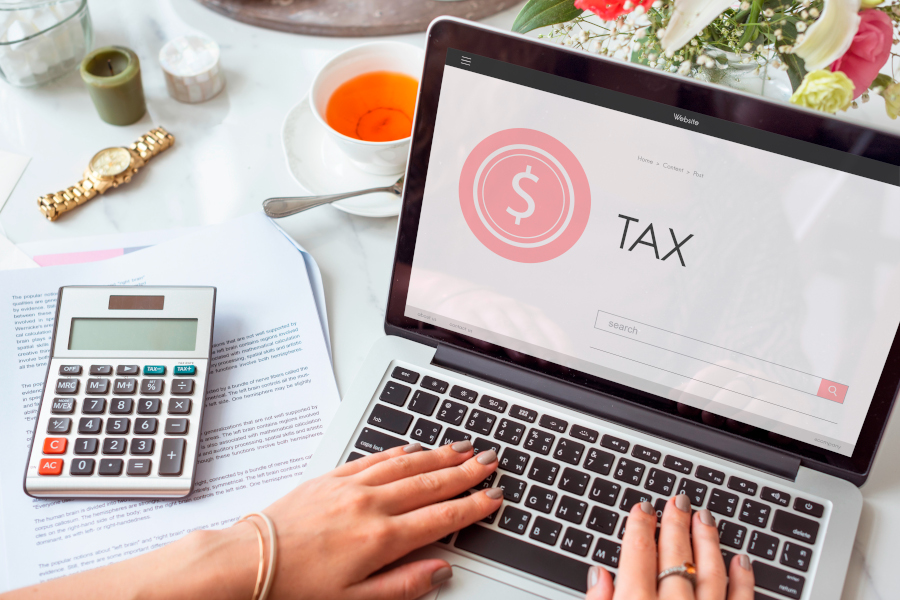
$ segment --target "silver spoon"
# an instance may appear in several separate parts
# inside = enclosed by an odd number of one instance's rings
[[[269,198],[262,203],[265,214],[273,218],[283,218],[312,208],[344,199],[373,193],[386,192],[400,196],[403,188],[404,178],[402,177],[396,182],[390,186],[326,195],[295,197],[283,197]]]

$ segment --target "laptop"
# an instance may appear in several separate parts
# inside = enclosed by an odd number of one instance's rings
[[[370,453],[417,441],[427,448],[469,438],[477,451],[497,450],[500,468],[479,487],[503,487],[505,500],[499,512],[414,554],[444,558],[456,567],[454,579],[430,597],[574,598],[584,595],[588,568],[597,563],[615,574],[628,509],[640,501],[660,507],[674,494],[687,494],[695,509],[708,508],[717,518],[723,556],[746,552],[753,562],[757,599],[838,599],[842,589],[862,504],[858,487],[866,480],[900,383],[900,138],[812,111],[624,62],[608,60],[465,21],[442,17],[429,27],[385,322],[386,334],[369,353],[307,471],[308,478]]]

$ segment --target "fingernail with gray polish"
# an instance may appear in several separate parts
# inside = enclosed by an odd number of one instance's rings
[[[463,441],[458,441],[451,444],[451,448],[455,451],[459,453],[464,453],[472,449],[472,443],[468,440],[461,440]]]
[[[485,465],[489,465],[497,461],[497,456],[496,452],[492,449],[483,451],[478,454],[476,459],[480,464]]]
[[[421,444],[417,443],[413,443],[403,447],[403,451],[406,453],[414,453],[422,450]]]
[[[645,501],[640,503],[640,507],[643,512],[649,515],[655,513],[653,507],[649,502]]]
[[[715,526],[716,522],[714,517],[708,509],[703,509],[698,512],[700,521],[705,525],[710,526]]]
[[[683,512],[691,512],[691,506],[690,499],[684,494],[678,494],[675,499],[675,506]]]
[[[751,569],[751,563],[748,555],[742,553],[739,557],[739,563],[742,568],[748,571],[752,570]]]
[[[495,500],[499,499],[503,497],[504,492],[502,488],[489,488],[485,493],[490,499]]]
[[[450,579],[453,575],[451,567],[441,567],[432,574],[431,581],[432,585],[438,585],[443,583]]]
[[[592,566],[588,572],[588,580],[587,582],[589,590],[593,588],[599,584],[601,573],[601,567],[597,566]]]

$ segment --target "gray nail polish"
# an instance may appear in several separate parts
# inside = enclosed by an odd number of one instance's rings
[[[691,505],[690,500],[687,495],[683,494],[678,494],[675,499],[675,506],[683,512],[691,512]]]
[[[502,488],[489,488],[485,493],[488,497],[494,500],[502,498],[504,493]]]
[[[451,567],[441,567],[432,574],[431,581],[432,585],[438,585],[443,583],[450,579],[453,575]]]
[[[710,526],[715,526],[716,522],[714,517],[708,509],[703,509],[698,512],[700,521],[705,525]]]
[[[751,563],[748,555],[742,553],[739,557],[739,563],[742,568],[748,571],[752,570],[751,569]]]
[[[467,440],[461,440],[463,441],[458,441],[451,444],[451,448],[455,451],[459,453],[464,453],[472,449],[472,445],[471,441]]]
[[[476,460],[483,465],[489,465],[497,461],[497,456],[496,452],[492,449],[480,452],[477,456]]]
[[[595,565],[590,568],[588,572],[588,582],[587,582],[589,590],[593,588],[599,584],[601,573],[602,568]]]
[[[414,453],[422,450],[422,445],[418,443],[414,443],[403,447],[403,451],[406,453]]]
[[[655,513],[653,507],[649,502],[645,501],[640,503],[640,507],[643,512],[649,515]]]

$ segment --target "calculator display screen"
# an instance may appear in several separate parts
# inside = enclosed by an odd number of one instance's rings
[[[68,350],[146,351],[195,351],[198,319],[149,319],[127,318],[73,318],[69,339]]]

